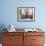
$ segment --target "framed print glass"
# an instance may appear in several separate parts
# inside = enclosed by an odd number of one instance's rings
[[[23,22],[34,22],[35,20],[35,7],[18,7],[17,10],[17,20]]]

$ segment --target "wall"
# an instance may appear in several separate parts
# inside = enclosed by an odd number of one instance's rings
[[[45,6],[46,2],[45,0],[1,0],[1,9],[0,22],[0,26],[2,24],[6,26],[10,24],[12,24],[17,28],[28,28],[31,27],[29,28],[34,27],[40,27],[38,26],[45,28],[46,28],[46,4]],[[35,22],[17,22],[17,7],[35,7]]]

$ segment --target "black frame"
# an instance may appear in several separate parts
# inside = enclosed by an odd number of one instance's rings
[[[35,20],[35,7],[18,7],[17,10],[17,21],[22,22],[34,22]],[[33,11],[32,13],[33,19],[28,19],[30,20],[26,19],[22,19],[20,18],[21,16],[21,12],[19,11],[23,9],[29,9]]]

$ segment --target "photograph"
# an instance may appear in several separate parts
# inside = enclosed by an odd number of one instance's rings
[[[35,21],[35,8],[33,7],[18,7],[17,10],[17,20],[19,21],[23,21],[25,22],[28,21],[26,22],[30,21],[28,22]]]

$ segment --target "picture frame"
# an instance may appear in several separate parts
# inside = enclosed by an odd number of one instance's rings
[[[18,7],[17,10],[17,21],[24,22],[34,22],[35,20],[35,7]]]

